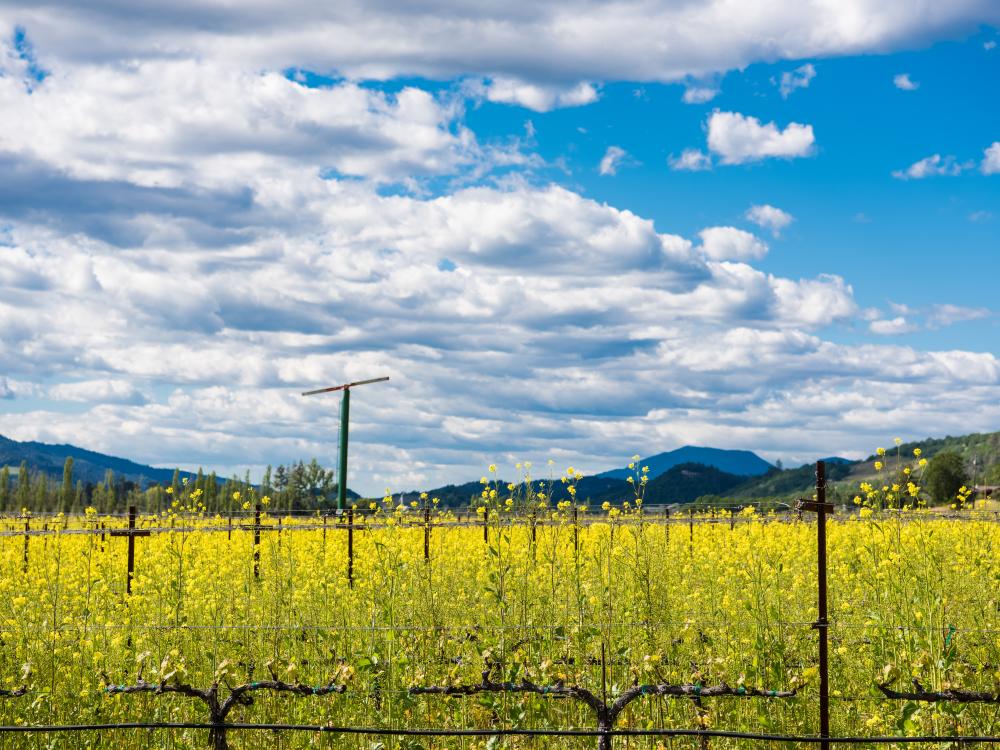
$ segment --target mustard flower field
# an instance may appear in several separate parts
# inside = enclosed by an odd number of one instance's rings
[[[260,517],[259,547],[254,545],[254,515],[208,517],[191,507],[138,518],[137,528],[154,532],[135,539],[135,576],[126,595],[127,539],[109,532],[127,526],[125,517],[36,517],[31,527],[47,533],[24,535],[21,521],[6,520],[0,528],[0,722],[4,725],[210,721],[204,699],[163,687],[216,688],[219,701],[237,691],[224,721],[392,728],[596,728],[595,712],[577,688],[610,704],[633,687],[635,694],[615,718],[615,728],[710,728],[792,734],[816,734],[816,518],[720,509],[691,517],[631,507],[588,510],[495,491],[488,484],[481,509],[460,518],[434,507],[358,509],[354,520],[350,580],[346,519]],[[948,518],[923,510],[866,510],[863,514],[838,512],[828,524],[832,733],[836,734],[996,734],[997,704],[888,700],[876,685],[906,690],[914,677],[925,690],[997,691],[1000,680],[1000,527],[992,513]],[[396,737],[231,730],[220,747],[479,748],[555,746],[547,737]],[[220,741],[203,728],[6,736],[7,747],[207,747]],[[615,738],[620,747],[704,746],[708,739]],[[594,737],[559,738],[559,747],[594,747]],[[676,695],[655,686],[689,686]],[[716,748],[736,745],[713,738]]]

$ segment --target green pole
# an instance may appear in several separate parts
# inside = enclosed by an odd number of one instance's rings
[[[339,511],[346,511],[347,501],[347,465],[348,443],[350,389],[356,386],[388,381],[389,376],[351,382],[336,386],[311,390],[302,393],[301,396],[308,396],[343,391],[341,410],[338,492],[337,505]]]
[[[343,511],[346,507],[347,471],[348,441],[349,408],[350,400],[350,389],[346,387],[343,391],[341,411],[340,430],[340,444],[337,506],[339,511]]]

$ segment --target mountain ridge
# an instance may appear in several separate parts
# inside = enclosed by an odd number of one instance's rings
[[[95,483],[103,481],[107,470],[114,471],[116,475],[139,484],[157,483],[168,484],[172,481],[174,469],[157,468],[127,459],[97,452],[69,444],[51,444],[34,441],[16,441],[0,434],[0,466],[7,465],[16,468],[25,460],[33,471],[61,477],[65,459],[72,456],[74,477],[85,482]],[[180,471],[180,477],[194,478],[196,474]]]
[[[688,463],[701,464],[729,474],[747,477],[761,476],[775,467],[751,451],[714,448],[710,447],[686,445],[679,448],[640,459],[636,464],[637,468],[648,466],[650,480],[654,479],[675,466]],[[627,468],[620,468],[599,473],[594,476],[625,480],[635,472]]]

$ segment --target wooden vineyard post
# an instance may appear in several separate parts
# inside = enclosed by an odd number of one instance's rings
[[[126,591],[127,596],[131,594],[131,587],[134,576],[135,564],[135,538],[138,536],[150,536],[150,530],[140,530],[136,528],[137,511],[136,506],[130,506],[128,516],[128,528],[123,530],[111,530],[111,536],[124,536],[128,538],[127,549],[127,568]]]
[[[26,575],[28,570],[29,550],[30,520],[25,520],[24,532],[23,555],[23,571]]]
[[[602,701],[607,707],[607,685],[608,681],[606,653],[606,644],[602,637],[601,648],[602,697]],[[606,733],[612,728],[610,722],[604,721],[599,721],[599,729],[603,732],[600,736],[598,742],[599,750],[610,750],[612,746],[612,736]]]
[[[537,557],[536,536],[537,527],[536,516],[536,512],[533,510],[530,517],[530,541],[531,545],[532,563],[536,562]]]
[[[347,565],[348,581],[349,587],[353,589],[353,569],[354,565],[353,542],[354,523],[353,516],[353,507],[347,509],[348,529],[348,561]]]
[[[578,507],[574,503],[573,510],[573,529],[574,551],[575,555],[579,550],[579,535],[578,512]]]
[[[228,517],[228,521],[227,540],[231,541],[232,535],[232,514],[230,513]]]
[[[826,515],[834,510],[832,504],[826,502],[826,490],[825,465],[823,461],[816,461],[816,497],[814,501],[800,500],[796,509],[817,512],[817,571],[818,617],[812,627],[818,631],[819,643],[819,680],[820,750],[829,750],[830,744],[829,740],[830,734],[828,644],[827,575]]]
[[[259,579],[260,542],[261,520],[261,506],[258,502],[255,507],[254,536],[253,549],[254,578]]]
[[[692,558],[693,556],[693,538],[694,534],[693,513],[693,508],[689,508],[689,553]]]

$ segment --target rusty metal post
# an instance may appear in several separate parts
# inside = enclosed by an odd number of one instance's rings
[[[130,595],[132,582],[134,576],[135,564],[135,538],[134,533],[130,533],[128,537],[127,548],[127,570],[126,593]],[[135,506],[129,506],[128,527],[130,532],[135,532],[137,510]]]
[[[827,513],[833,512],[833,505],[826,502],[826,489],[825,466],[824,461],[816,461],[816,499],[812,501],[800,500],[796,506],[797,510],[817,512],[817,575],[818,617],[812,627],[818,631],[819,673],[820,750],[829,750],[830,744],[829,676],[828,653],[828,632],[829,626],[827,602],[827,562],[826,521]]]
[[[353,588],[353,569],[354,565],[353,542],[354,523],[353,516],[353,507],[347,509],[348,527],[348,564],[347,568],[349,588]]]
[[[598,746],[599,750],[610,750],[612,746],[612,735],[605,733],[612,729],[612,725],[602,719],[606,716],[608,701],[607,691],[608,681],[606,651],[606,643],[602,637],[601,650],[602,701],[605,713],[599,719],[599,729],[603,732],[598,739]]]
[[[137,509],[135,505],[129,506],[128,513],[128,525],[127,529],[121,530],[111,530],[111,536],[123,536],[127,537],[127,563],[126,594],[130,596],[132,581],[134,577],[135,563],[135,538],[138,536],[150,536],[150,530],[140,530],[136,529]]]
[[[253,551],[254,575],[255,580],[259,578],[260,542],[261,520],[261,506],[258,502],[255,507],[255,511]]]
[[[819,665],[820,735],[822,739],[830,737],[828,651],[828,632],[829,626],[827,606],[827,568],[826,515],[828,508],[826,497],[825,463],[819,460],[816,465],[816,479],[818,530],[817,536],[818,544],[818,618],[816,624],[819,634]],[[830,741],[823,741],[820,746],[820,750],[829,750]]]

